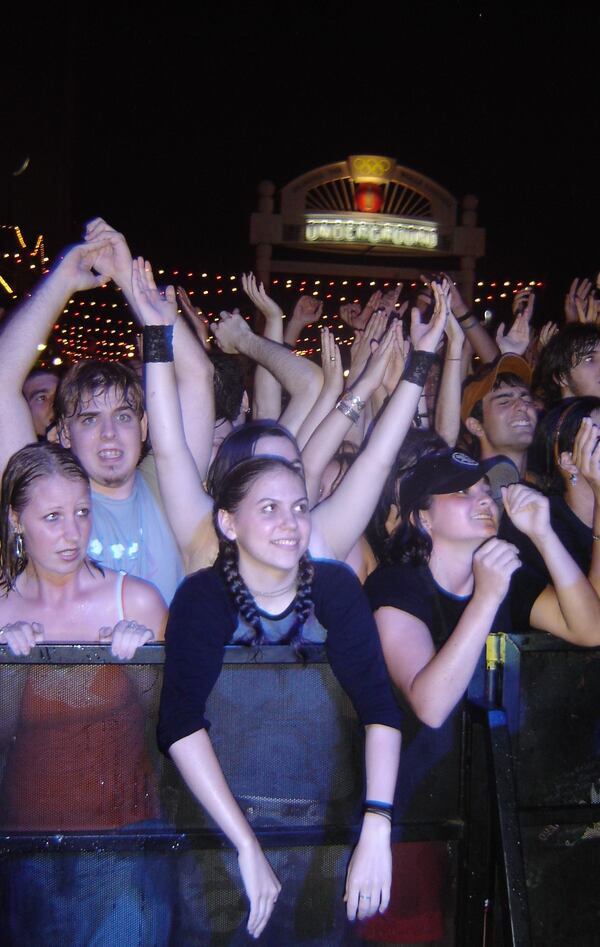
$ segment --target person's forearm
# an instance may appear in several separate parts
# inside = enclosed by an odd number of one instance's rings
[[[187,556],[191,555],[197,542],[199,524],[212,513],[212,502],[205,491],[194,460],[186,442],[173,363],[166,362],[146,364],[146,402],[151,439],[161,493],[168,519],[182,553]],[[212,445],[212,427],[210,441]]]
[[[566,637],[574,643],[584,646],[600,646],[600,580],[598,560],[598,553],[592,548],[592,559],[588,578],[583,574],[556,534],[551,530],[542,537],[530,537],[541,555],[552,580],[552,584],[566,627]],[[593,541],[593,546],[599,545]]]
[[[365,736],[366,799],[388,803],[393,803],[398,774],[401,744],[401,732],[388,726],[373,724],[365,727]]]
[[[26,377],[37,357],[37,345],[45,342],[55,321],[64,308],[70,294],[70,287],[66,285],[60,274],[60,266],[37,284],[31,296],[14,309],[3,321],[0,337],[0,371],[2,379],[1,389],[9,388],[14,392],[20,392]]]
[[[175,323],[173,337],[173,348],[178,391],[186,443],[191,453],[201,479],[205,480],[211,456],[215,418],[214,413],[213,365],[198,338],[194,335],[184,319],[180,318]]]
[[[435,428],[437,432],[446,442],[451,447],[455,446],[459,436],[460,428],[461,389],[462,375],[462,357],[460,353],[456,354],[451,353],[445,359],[442,371],[442,376],[437,398],[435,417]]]
[[[282,399],[281,392],[281,384],[270,371],[261,365],[257,365],[254,378],[253,399],[253,418],[257,419],[264,418],[273,419],[280,418]],[[265,329],[262,337],[279,344],[283,344],[283,322],[281,318],[277,319],[265,315]]]
[[[464,694],[475,671],[500,603],[497,598],[476,590],[454,630],[445,644],[416,676],[411,683],[406,697],[415,713],[428,726],[436,728],[441,726]]]
[[[179,740],[170,747],[169,753],[189,788],[196,798],[238,851],[256,843],[256,838],[233,795],[226,781],[206,730],[202,729]]]
[[[283,338],[285,344],[295,348],[301,332],[305,325],[303,317],[297,318],[293,315],[290,319],[286,320]]]
[[[492,362],[499,356],[500,352],[495,342],[484,327],[480,323],[475,314],[471,312],[468,318],[463,318],[470,312],[467,306],[461,307],[453,307],[453,312],[457,319],[466,337],[471,344],[474,351],[481,358],[483,365]]]

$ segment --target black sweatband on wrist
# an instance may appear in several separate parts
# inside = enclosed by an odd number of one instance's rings
[[[430,368],[436,359],[435,353],[426,352],[413,350],[410,356],[407,364],[403,372],[401,380],[410,382],[423,388]]]
[[[469,310],[461,316],[460,317],[456,317],[458,322],[461,324],[468,320],[470,318],[474,316],[473,310]]]
[[[173,325],[151,325],[143,327],[143,359],[144,363],[160,363],[173,362],[174,358],[173,353]]]

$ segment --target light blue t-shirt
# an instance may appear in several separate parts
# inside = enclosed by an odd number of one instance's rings
[[[114,499],[92,490],[93,523],[88,552],[90,557],[104,566],[142,578],[155,584],[168,605],[184,575],[182,559],[159,498],[151,488],[154,463],[147,458],[136,472],[134,487],[130,496],[125,499]]]

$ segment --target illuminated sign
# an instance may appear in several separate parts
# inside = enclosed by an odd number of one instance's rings
[[[416,249],[433,250],[438,247],[438,231],[437,224],[431,221],[422,221],[414,219],[379,215],[375,218],[372,214],[353,214],[349,213],[331,214],[305,214],[304,240],[309,243],[347,245],[387,246],[402,249]]]

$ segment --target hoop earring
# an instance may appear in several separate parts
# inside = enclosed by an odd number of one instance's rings
[[[24,546],[22,532],[15,532],[15,556],[18,562],[24,559]]]

